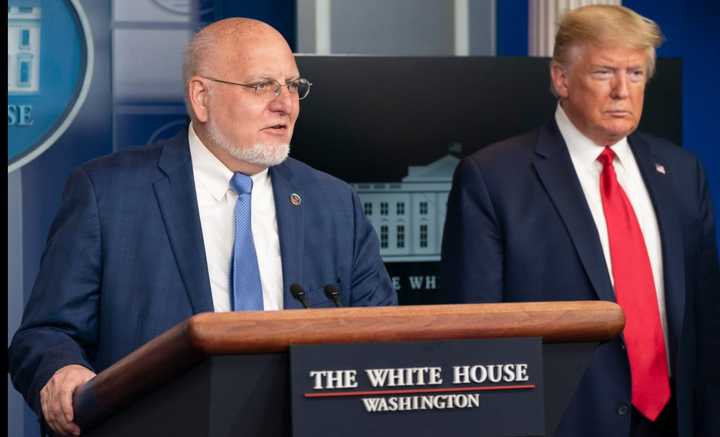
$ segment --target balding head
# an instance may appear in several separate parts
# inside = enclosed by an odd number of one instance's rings
[[[184,70],[187,108],[192,120],[192,126],[201,142],[231,170],[251,174],[281,162],[287,155],[294,125],[299,113],[299,95],[296,87],[291,86],[300,76],[292,51],[280,33],[270,26],[260,21],[243,18],[231,18],[212,23],[194,36],[186,51]]]
[[[183,67],[183,79],[185,84],[193,75],[219,75],[225,69],[244,61],[243,53],[248,47],[267,46],[281,47],[291,54],[291,50],[284,38],[275,28],[261,21],[247,18],[234,17],[221,20],[210,24],[195,35],[186,48]]]

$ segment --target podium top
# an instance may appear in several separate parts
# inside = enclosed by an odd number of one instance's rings
[[[607,340],[620,332],[624,324],[623,312],[617,304],[604,301],[573,301],[565,302],[510,303],[341,308],[262,312],[231,312],[198,314],[172,329],[182,331],[194,348],[208,355],[275,352],[287,350],[290,344],[310,344],[409,341],[510,337],[542,337],[545,343],[595,341]]]
[[[316,344],[417,341],[517,337],[542,337],[545,343],[582,342],[598,342],[608,340],[620,333],[624,325],[624,314],[617,304],[605,301],[551,302],[474,304],[342,308],[244,312],[205,313],[198,314],[180,323],[103,371],[75,392],[76,423],[83,428],[93,424],[138,396],[170,380],[208,356],[215,355],[264,353],[285,351],[293,344]]]

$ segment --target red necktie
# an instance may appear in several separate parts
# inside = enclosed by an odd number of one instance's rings
[[[624,337],[631,370],[632,388],[632,403],[639,412],[652,421],[656,419],[670,398],[669,380],[664,339],[659,313],[655,286],[649,258],[641,230],[631,204],[617,180],[613,164],[615,154],[608,146],[597,158],[604,165],[600,178],[600,190],[607,227],[615,292],[617,301],[625,313]]]

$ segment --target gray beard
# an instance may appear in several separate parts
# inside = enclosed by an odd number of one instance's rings
[[[289,156],[290,144],[282,144],[273,146],[262,144],[253,144],[248,146],[238,147],[232,144],[219,130],[215,128],[214,124],[209,120],[207,126],[208,134],[214,143],[228,152],[233,157],[244,162],[265,167],[270,167],[280,164]]]

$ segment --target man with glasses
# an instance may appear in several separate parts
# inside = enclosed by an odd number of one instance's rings
[[[377,238],[350,185],[288,157],[289,147],[301,100],[309,94],[311,83],[300,76],[293,54],[282,36],[267,23],[234,17],[211,24],[195,36],[187,48],[184,66],[187,106],[191,120],[187,130],[168,142],[95,160],[81,167],[69,179],[61,209],[53,225],[35,286],[8,354],[14,384],[53,431],[67,435],[81,432],[73,420],[72,395],[76,388],[130,352],[195,313],[210,311],[276,310],[285,308],[328,307],[335,304],[323,291],[328,284],[340,290],[339,301],[344,306],[395,305],[398,300],[380,256]],[[305,291],[301,300],[290,292],[297,284]]]

